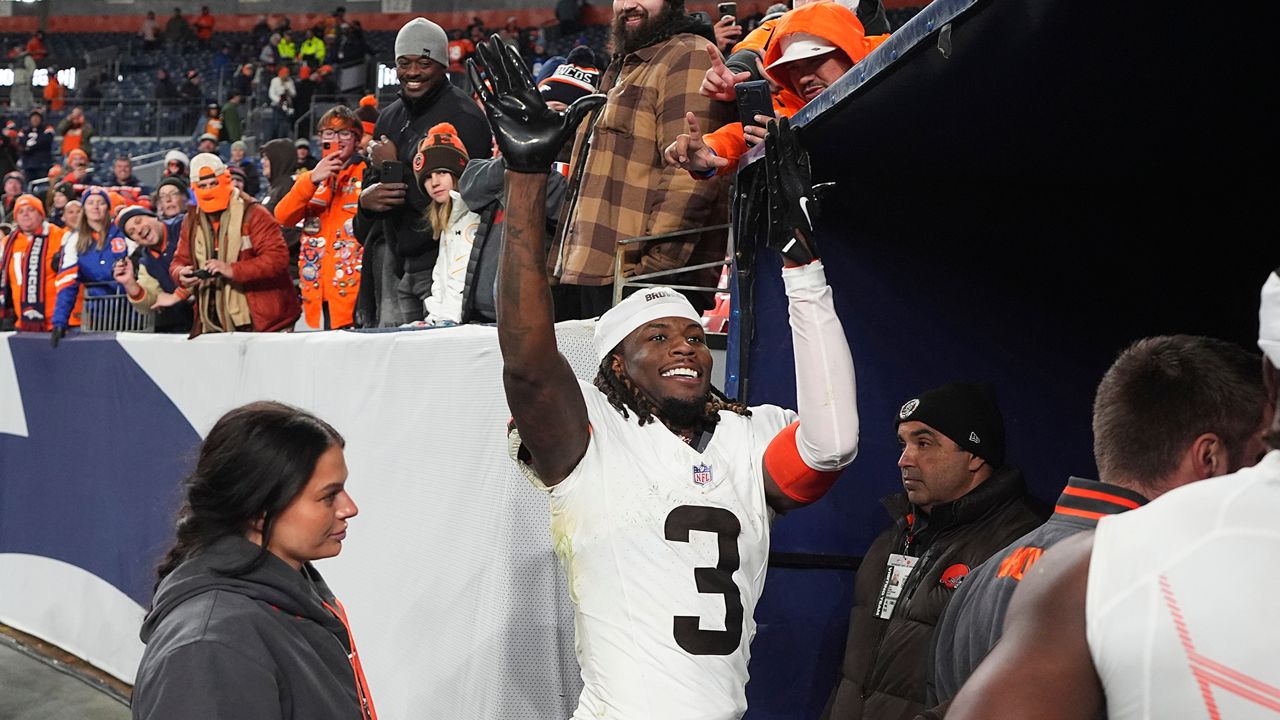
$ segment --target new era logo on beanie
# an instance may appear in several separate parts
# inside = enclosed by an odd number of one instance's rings
[[[965,450],[983,458],[995,469],[1003,465],[1005,454],[1005,437],[1003,419],[997,404],[994,387],[989,382],[960,382],[946,385],[926,392],[904,404],[898,412],[897,423],[920,422],[940,432]]]

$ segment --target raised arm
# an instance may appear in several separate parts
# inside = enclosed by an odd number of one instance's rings
[[[814,502],[827,492],[841,472],[856,456],[860,422],[856,405],[856,381],[851,354],[814,241],[813,228],[817,210],[817,194],[812,186],[807,156],[786,118],[769,124],[766,146],[766,168],[769,191],[771,228],[769,245],[783,254],[783,275],[793,340],[799,421],[778,434],[765,451],[763,472],[767,499],[773,509],[782,512]]]
[[[605,99],[600,95],[581,98],[564,114],[548,109],[520,57],[496,36],[477,50],[478,59],[468,60],[468,73],[479,94],[506,166],[506,217],[504,225],[504,248],[499,267],[497,296],[498,336],[504,364],[503,379],[509,407],[531,466],[545,485],[554,486],[566,477],[585,454],[589,437],[587,411],[574,373],[556,346],[552,298],[545,268],[545,202],[549,170],[559,150],[584,116]]]

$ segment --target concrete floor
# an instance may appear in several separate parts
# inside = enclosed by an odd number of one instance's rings
[[[36,659],[30,652],[6,636],[0,635],[0,700],[0,720],[127,720],[132,715],[126,701],[80,677],[60,663]]]

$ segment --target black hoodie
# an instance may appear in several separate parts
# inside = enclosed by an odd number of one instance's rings
[[[287,139],[274,139],[264,144],[260,149],[260,154],[268,159],[271,171],[266,178],[268,188],[262,200],[263,206],[274,214],[275,206],[292,188],[295,181],[296,151],[294,143]],[[295,226],[282,226],[282,233],[290,253],[289,273],[292,279],[297,281],[301,231]]]
[[[362,716],[346,627],[326,606],[339,607],[322,578],[308,562],[300,573],[272,554],[258,569],[237,577],[222,576],[217,570],[235,567],[256,556],[261,548],[243,537],[226,537],[182,564],[161,582],[139,636],[147,645],[137,675],[132,702],[134,719],[212,720],[273,717],[315,720],[358,720]]]

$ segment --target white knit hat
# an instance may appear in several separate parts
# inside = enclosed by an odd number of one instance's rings
[[[447,51],[448,39],[444,30],[432,21],[419,17],[408,22],[398,31],[394,45],[395,58],[419,55],[424,56],[443,65],[447,65]]]
[[[637,328],[657,319],[667,317],[681,317],[701,324],[701,318],[687,298],[678,292],[667,287],[640,289],[603,314],[596,323],[593,345],[598,361],[603,361],[619,343]]]

